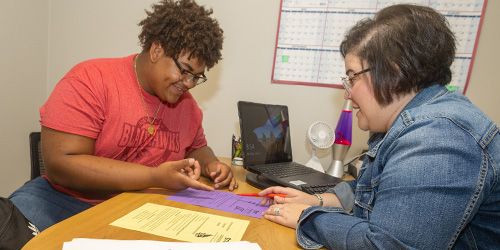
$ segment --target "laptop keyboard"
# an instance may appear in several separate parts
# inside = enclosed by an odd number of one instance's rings
[[[292,176],[312,173],[316,172],[316,170],[294,162],[289,163],[279,164],[267,165],[259,169],[263,174],[273,175],[277,177],[282,178]]]
[[[323,184],[319,185],[301,185],[301,190],[309,194],[316,194],[316,193],[320,194],[325,192],[329,189],[335,186],[337,184]]]

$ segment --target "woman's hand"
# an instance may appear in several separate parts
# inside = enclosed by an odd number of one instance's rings
[[[298,190],[292,188],[275,186],[274,187],[270,187],[260,192],[259,191],[259,196],[264,197],[260,205],[265,205],[267,202],[270,205],[275,204],[279,204],[298,203],[307,205],[311,206],[315,206],[319,205],[319,201],[317,197]],[[275,196],[273,200],[273,198],[267,198],[266,195],[271,193],[278,194],[285,194],[287,197],[283,197]]]
[[[296,229],[298,220],[301,214],[306,208],[310,207],[309,205],[294,203],[288,203],[286,204],[275,204],[271,206],[267,210],[263,212],[264,218],[274,222],[291,228]]]

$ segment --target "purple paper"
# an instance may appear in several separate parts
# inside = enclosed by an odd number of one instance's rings
[[[220,191],[206,191],[189,188],[179,192],[166,198],[168,200],[170,200],[185,203],[214,209],[257,218],[262,218],[262,212],[268,209],[268,206],[261,206],[260,203],[263,199],[258,198],[242,196],[232,193]]]

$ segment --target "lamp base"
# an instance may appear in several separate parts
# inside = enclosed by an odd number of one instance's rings
[[[341,179],[344,175],[344,168],[343,161],[338,160],[334,160],[327,171],[325,172],[330,175]]]

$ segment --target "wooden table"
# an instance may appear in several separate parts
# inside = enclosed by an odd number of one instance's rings
[[[70,241],[74,238],[137,240],[178,241],[173,239],[108,225],[146,203],[153,203],[217,215],[251,221],[241,241],[257,242],[263,250],[272,249],[300,249],[295,237],[295,230],[269,221],[263,218],[259,219],[255,218],[177,202],[164,199],[177,192],[163,189],[149,189],[135,192],[126,192],[65,220],[45,230],[35,237],[24,246],[23,250],[37,249],[52,250],[61,250],[64,242]],[[239,166],[231,166],[235,176],[239,183],[239,188],[234,192],[243,193],[250,193],[259,192],[260,190],[246,183],[245,178],[248,171]],[[220,158],[226,164],[230,165],[230,158]],[[213,183],[202,176],[201,181],[205,183]],[[227,188],[219,190],[227,191]]]

